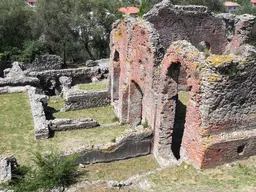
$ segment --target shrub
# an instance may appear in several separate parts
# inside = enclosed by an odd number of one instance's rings
[[[14,183],[13,190],[21,192],[30,191],[34,191],[38,189],[50,189],[57,188],[61,191],[64,191],[65,188],[75,182],[78,175],[75,163],[77,159],[77,156],[63,157],[55,152],[53,152],[46,156],[41,154],[37,152],[38,153],[34,153],[34,158],[33,160],[35,164],[35,168],[28,171],[25,177],[21,178],[18,183]]]

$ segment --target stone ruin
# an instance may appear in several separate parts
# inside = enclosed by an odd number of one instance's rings
[[[5,78],[0,78],[0,94],[25,92],[28,94],[34,126],[35,139],[40,140],[48,139],[54,136],[54,132],[67,131],[71,131],[81,129],[90,129],[100,127],[117,126],[119,123],[101,125],[95,120],[90,118],[76,119],[56,119],[52,117],[51,107],[48,107],[48,102],[49,96],[55,95],[59,95],[63,97],[65,105],[61,110],[65,111],[85,109],[96,107],[103,107],[111,104],[111,99],[110,86],[107,86],[106,90],[98,91],[84,91],[74,87],[75,85],[93,82],[108,79],[109,65],[109,59],[103,59],[95,61],[87,61],[86,66],[78,68],[62,69],[61,65],[62,61],[60,57],[52,55],[48,55],[37,58],[34,63],[27,65],[17,62],[13,63],[13,67],[4,71]],[[152,134],[152,130],[142,128],[141,126],[134,129],[128,129],[119,137],[108,143],[103,144],[93,145],[86,143],[81,146],[58,152],[64,156],[69,156],[73,154],[79,154],[79,158],[77,164],[81,163],[85,164],[101,162],[107,162],[129,158],[148,154],[151,152]],[[8,176],[11,176],[11,172],[8,172]]]
[[[0,156],[0,184],[5,183],[7,183],[11,181],[12,177],[12,173],[14,172],[18,165],[17,166],[17,162],[14,156],[13,155],[9,155],[4,157],[2,156]]]
[[[20,63],[14,63],[12,68],[4,70],[5,78],[0,78],[0,94],[19,92],[28,92],[34,123],[35,139],[46,139],[50,137],[52,131],[62,131],[100,127],[100,124],[91,118],[79,119],[47,119],[47,108],[48,96],[59,94],[65,99],[65,110],[74,110],[105,106],[111,103],[121,123],[128,123],[135,128],[130,130],[115,141],[104,145],[84,146],[64,152],[65,156],[76,153],[80,154],[79,163],[90,163],[114,161],[153,153],[160,165],[179,164],[184,161],[192,163],[197,168],[207,168],[251,156],[256,154],[256,81],[255,50],[256,17],[249,15],[236,16],[229,14],[213,14],[204,6],[174,6],[167,0],[163,0],[140,19],[129,15],[113,24],[110,46],[111,50],[110,60],[90,61],[86,63],[87,67],[67,69],[62,68],[62,61],[60,57],[51,55],[39,57],[33,64],[25,66]],[[91,92],[71,89],[77,83],[87,83],[109,78],[109,87],[103,91],[95,91]]]
[[[249,15],[213,14],[204,6],[179,6],[173,5],[167,0],[163,0],[141,18],[127,16],[113,24],[110,47],[111,51],[110,61],[111,101],[121,122],[130,124],[135,127],[141,124],[147,124],[153,131],[154,137],[152,152],[161,165],[178,164],[183,161],[192,163],[197,168],[207,168],[255,155],[256,151],[256,54],[255,44],[256,26],[256,17]],[[184,103],[184,95],[188,97]]]

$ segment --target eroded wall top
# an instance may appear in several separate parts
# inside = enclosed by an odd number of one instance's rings
[[[186,40],[193,44],[195,47],[199,47],[201,42],[205,42],[210,50],[212,54],[220,54],[234,52],[238,52],[237,49],[244,44],[254,41],[255,37],[255,17],[248,15],[237,16],[229,14],[222,14],[216,15],[210,12],[207,7],[201,6],[191,6],[193,5],[184,6],[172,5],[169,0],[165,0],[154,6],[154,8],[144,15],[144,19],[152,23],[159,34],[161,42],[166,49],[170,46],[172,42],[179,40]],[[240,49],[239,53],[241,53]]]

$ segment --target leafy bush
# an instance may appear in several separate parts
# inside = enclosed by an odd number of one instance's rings
[[[14,190],[21,192],[34,191],[38,189],[50,189],[57,188],[61,191],[64,191],[65,188],[75,182],[78,176],[77,171],[75,164],[76,160],[77,160],[77,156],[63,157],[55,152],[53,152],[46,156],[41,154],[37,152],[38,153],[34,153],[35,158],[33,160],[36,165],[34,169],[26,170],[26,174],[25,177],[22,170],[22,174],[17,176],[18,179],[12,183]]]
[[[24,45],[23,50],[19,59],[18,60],[22,62],[26,62],[30,63],[38,56],[39,56],[48,52],[47,47],[45,43],[41,41],[26,41]]]

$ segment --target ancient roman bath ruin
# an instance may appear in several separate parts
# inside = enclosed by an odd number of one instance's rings
[[[256,86],[255,44],[256,17],[249,15],[213,14],[204,6],[179,6],[173,5],[168,1],[164,0],[142,17],[126,16],[113,24],[110,46],[111,50],[110,60],[99,61],[100,65],[74,69],[61,69],[62,59],[51,55],[41,57],[25,69],[20,63],[15,63],[12,69],[5,70],[5,78],[0,78],[0,94],[19,92],[28,92],[34,123],[35,139],[49,139],[51,131],[62,131],[80,129],[96,128],[101,125],[93,119],[88,118],[79,120],[65,119],[47,119],[47,109],[48,95],[61,94],[65,101],[65,110],[76,110],[104,106],[112,104],[116,114],[122,124],[129,124],[134,128],[113,143],[89,147],[83,146],[66,152],[65,156],[78,152],[81,156],[78,163],[92,163],[113,161],[152,153],[161,166],[191,162],[196,168],[208,168],[256,155]],[[94,92],[87,92],[71,89],[72,86],[80,82],[85,83],[108,78],[109,84],[106,90]],[[9,158],[3,158],[3,165],[9,165]]]
[[[154,136],[152,151],[160,164],[164,165],[181,161],[188,161],[197,167],[204,168],[211,167],[239,159],[251,156],[256,154],[256,121],[255,117],[256,111],[256,84],[255,49],[254,45],[256,24],[254,16],[246,15],[237,16],[228,14],[222,14],[216,15],[208,11],[206,7],[196,6],[176,6],[167,1],[162,1],[141,18],[126,17],[114,24],[111,39],[111,66],[110,64],[112,102],[121,121],[136,126],[142,123],[146,123],[152,128]]]

